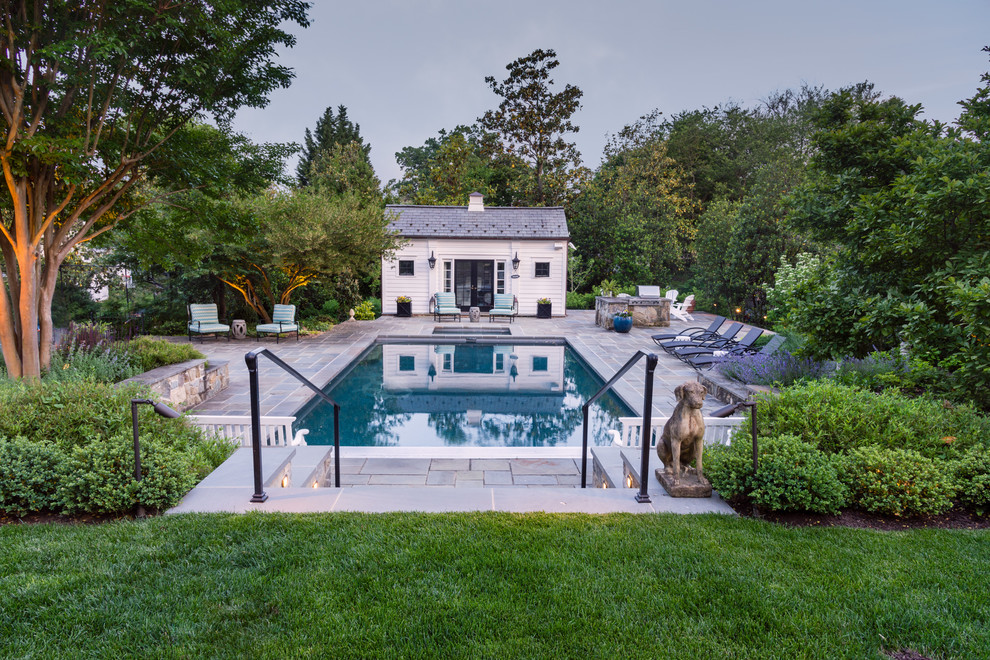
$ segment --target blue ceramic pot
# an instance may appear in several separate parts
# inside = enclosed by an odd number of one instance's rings
[[[613,326],[615,331],[621,333],[628,333],[633,325],[633,321],[632,317],[615,316],[613,319]]]

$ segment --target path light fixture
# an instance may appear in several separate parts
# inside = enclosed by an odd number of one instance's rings
[[[182,415],[164,403],[158,402],[148,399],[136,399],[131,399],[132,421],[135,463],[134,474],[135,481],[141,481],[142,477],[140,459],[139,427],[138,418],[138,405],[143,404],[151,405],[156,413],[161,416],[167,418],[177,418]],[[142,504],[136,504],[136,517],[141,518],[145,517],[146,513]]]
[[[758,468],[757,420],[757,401],[743,401],[737,403],[731,404],[721,408],[711,413],[711,417],[724,418],[729,416],[742,408],[751,408],[751,413],[752,458],[753,460],[753,474],[756,475]],[[755,504],[753,505],[754,515],[759,515]]]
[[[515,256],[511,261],[513,268],[514,271],[517,271],[521,262],[520,261],[518,254],[518,252],[516,252]]]
[[[433,251],[431,251],[431,255],[429,259],[428,260],[429,267],[431,270],[435,268],[437,260]]]

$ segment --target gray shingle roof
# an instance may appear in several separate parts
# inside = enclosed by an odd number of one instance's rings
[[[469,212],[466,206],[438,206],[388,205],[387,209],[399,216],[391,222],[391,227],[397,230],[402,237],[410,238],[552,239],[567,240],[569,236],[564,210],[560,207],[485,207],[484,212]]]

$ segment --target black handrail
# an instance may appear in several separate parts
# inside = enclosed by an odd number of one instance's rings
[[[616,382],[643,357],[647,357],[646,374],[646,383],[644,397],[644,415],[641,469],[641,485],[640,492],[636,498],[638,502],[647,503],[651,501],[648,495],[648,483],[645,475],[649,468],[649,452],[650,446],[649,435],[652,431],[651,426],[653,390],[653,378],[658,359],[656,354],[648,354],[639,349],[611,379],[607,382],[582,406],[583,418],[582,462],[581,470],[582,474],[581,488],[587,488],[587,464],[589,407],[598,400]]]
[[[254,493],[250,502],[265,502],[269,496],[263,491],[262,474],[260,429],[260,390],[258,378],[258,356],[263,355],[308,387],[324,400],[333,406],[334,414],[334,437],[335,487],[340,487],[340,451],[339,420],[340,406],[325,393],[269,350],[264,348],[258,348],[246,354],[245,359],[249,373],[251,408],[252,440],[254,477]]]

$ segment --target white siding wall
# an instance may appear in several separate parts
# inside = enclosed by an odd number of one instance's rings
[[[517,295],[520,315],[536,315],[536,299],[547,297],[553,302],[553,316],[564,316],[565,310],[567,240],[524,240],[412,239],[401,249],[394,261],[382,261],[383,314],[392,314],[396,312],[395,298],[403,294],[413,298],[413,314],[428,314],[431,295],[443,288],[444,260],[479,259],[501,260],[506,262],[506,293]],[[414,277],[398,276],[398,260],[414,260]],[[535,277],[537,262],[550,263],[550,278]],[[431,271],[427,261],[431,253],[435,255],[437,262],[436,268]],[[517,253],[521,261],[518,270],[513,272],[511,261]]]

